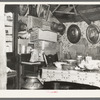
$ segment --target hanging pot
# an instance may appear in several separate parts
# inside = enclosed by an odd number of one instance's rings
[[[81,31],[79,27],[78,26],[73,24],[74,25],[72,25],[68,28],[67,35],[68,40],[72,43],[77,43],[80,39],[81,35]]]
[[[52,22],[50,26],[51,30],[55,32],[58,32],[58,23],[54,22]]]
[[[58,27],[57,28],[59,33],[62,35],[64,34],[66,28],[64,24],[58,24]]]
[[[86,36],[89,42],[93,44],[97,44],[95,43],[99,42],[100,38],[99,40],[99,35],[100,31],[98,27],[99,26],[97,26],[93,24],[92,24],[88,26],[86,32]]]

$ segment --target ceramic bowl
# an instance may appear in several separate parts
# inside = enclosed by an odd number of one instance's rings
[[[66,65],[68,63],[64,62],[54,62],[54,64],[57,68],[58,69],[62,69],[62,65],[65,64]]]

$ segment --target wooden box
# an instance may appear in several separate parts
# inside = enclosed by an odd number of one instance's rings
[[[39,29],[34,30],[31,34],[30,39],[30,41],[43,40],[53,42],[57,42],[57,33],[55,33],[51,31],[45,31],[38,28]]]

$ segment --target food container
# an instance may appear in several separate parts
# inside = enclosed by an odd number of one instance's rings
[[[62,66],[62,70],[75,70],[75,68],[76,66],[68,64],[65,65],[64,63]]]
[[[57,68],[58,69],[62,69],[62,65],[64,64],[68,64],[65,62],[54,62],[54,64]]]
[[[100,70],[100,60],[88,60],[90,61],[86,62],[85,67],[87,70]]]
[[[86,56],[86,62],[88,62],[92,60],[92,57],[90,56]]]
[[[83,59],[84,58],[80,55],[78,56],[77,57],[77,63],[80,64]]]

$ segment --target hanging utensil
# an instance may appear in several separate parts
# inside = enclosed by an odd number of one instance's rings
[[[54,22],[51,22],[51,23],[50,27],[52,31],[57,32],[58,32],[57,26],[58,28],[58,23]]]
[[[89,42],[93,44],[94,44],[98,43],[100,39],[99,40],[99,35],[100,31],[99,27],[91,23],[91,21],[79,11],[77,9],[77,12],[84,21],[89,25],[86,30],[86,36]]]
[[[81,31],[79,27],[76,25],[74,24],[72,25],[68,28],[67,35],[68,40],[72,43],[77,43],[80,39],[81,35]]]
[[[64,34],[66,28],[64,24],[60,23],[59,25],[58,23],[58,28],[57,28],[59,33],[62,35]]]
[[[99,36],[100,30],[98,27],[99,26],[97,26],[93,24],[92,24],[88,26],[86,32],[86,36],[89,42],[93,44],[94,44],[98,43],[100,39],[99,40],[100,34]]]
[[[65,31],[66,28],[64,24],[60,23],[52,22],[50,28],[51,26],[51,30],[55,32],[59,32],[61,36],[62,35],[63,35]]]

